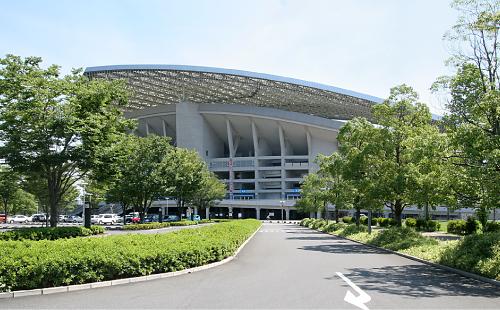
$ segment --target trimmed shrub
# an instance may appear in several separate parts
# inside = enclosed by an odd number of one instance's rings
[[[151,223],[135,224],[125,225],[123,226],[123,230],[147,230],[163,228],[171,226],[169,222],[160,223],[158,222],[153,222]]]
[[[447,232],[450,233],[455,234],[462,235],[466,234],[466,221],[464,220],[449,220],[447,226]]]
[[[367,232],[368,230],[369,229],[365,226],[359,225],[361,226],[357,226],[354,224],[353,224],[346,226],[339,234],[340,236],[347,237],[351,235],[363,232]]]
[[[201,224],[209,223],[213,223],[215,221],[207,219],[203,219],[197,222]]]
[[[169,221],[170,226],[185,226],[196,225],[199,223],[196,221],[182,220],[184,221],[170,222]],[[227,222],[229,221],[218,221],[220,223]]]
[[[99,226],[93,226],[89,229],[82,226],[73,226],[69,227],[44,227],[22,228],[0,233],[0,240],[54,240],[66,238],[82,237],[104,233],[105,229]]]
[[[309,218],[306,218],[302,219],[299,225],[304,226],[308,226],[309,222],[313,219]]]
[[[0,291],[31,289],[87,283],[176,271],[203,265],[221,260],[233,254],[244,241],[261,226],[260,220],[246,219],[191,229],[187,229],[165,234],[131,234],[98,238],[75,238],[71,239],[31,241],[0,241]]]
[[[430,220],[420,219],[420,218],[416,220],[416,226],[415,226],[418,231],[424,231],[431,232],[439,230],[439,229],[441,225],[440,223],[436,221]]]
[[[416,246],[429,245],[437,245],[438,241],[434,239],[425,237],[411,228],[407,227],[392,227],[377,234],[373,239],[369,241],[369,245],[370,244],[396,251]]]
[[[397,225],[397,221],[392,218],[378,218],[378,223],[380,227],[386,227],[395,226]]]
[[[480,233],[482,230],[482,224],[477,220],[473,217],[469,217],[466,222],[465,226],[465,230],[466,234],[471,234]]]
[[[322,219],[317,219],[313,224],[312,222],[311,228],[314,229],[320,229],[324,226],[327,225],[327,221]]]
[[[417,220],[414,218],[407,218],[405,221],[406,228],[407,227],[412,228],[416,228]]]
[[[234,220],[232,219],[212,219],[213,222],[218,223],[229,222]]]
[[[343,223],[330,223],[323,227],[323,231],[328,233],[337,231],[346,227],[347,227],[347,224]]]
[[[445,250],[439,261],[439,263],[452,267],[467,271],[472,272],[498,280],[500,280],[500,233],[495,233],[473,234],[465,237],[457,243],[458,244]]]
[[[349,216],[345,216],[343,217],[342,218],[342,222],[347,224],[351,224],[355,222],[355,219],[353,217]]]
[[[488,221],[484,229],[485,232],[500,232],[500,222],[496,222],[490,221],[489,223]]]

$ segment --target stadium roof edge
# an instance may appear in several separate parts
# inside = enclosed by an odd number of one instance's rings
[[[85,73],[108,71],[140,70],[179,71],[204,72],[211,73],[233,75],[267,80],[299,85],[337,93],[374,102],[376,103],[380,103],[384,101],[383,99],[373,96],[345,89],[314,82],[274,75],[247,71],[221,68],[200,66],[178,65],[146,64],[134,64],[130,65],[117,65],[86,67]]]

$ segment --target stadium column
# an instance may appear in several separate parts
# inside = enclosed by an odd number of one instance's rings
[[[163,133],[163,137],[166,137],[167,135],[167,127],[166,122],[163,118],[162,121],[162,125]]]
[[[146,134],[146,136],[149,136],[150,133],[149,128],[149,124],[146,118],[145,122]]]
[[[311,135],[308,129],[306,127],[306,135],[308,151],[308,162],[309,172],[311,172],[312,147],[312,140]]]
[[[206,158],[203,150],[204,146],[203,135],[205,122],[198,109],[199,108],[198,104],[186,102],[181,102],[176,104],[176,136],[177,146],[189,149],[193,149],[197,151],[202,158]]]
[[[255,192],[255,199],[258,199],[258,195],[257,191],[258,187],[258,181],[257,183],[258,175],[259,163],[258,159],[259,153],[258,137],[258,133],[257,128],[253,119],[251,121],[252,134],[254,149],[254,159],[255,157],[254,166],[254,176],[255,182],[254,186]],[[257,219],[259,219],[259,215],[257,215]],[[259,207],[258,212],[260,212],[260,208]]]
[[[234,185],[233,182],[234,178],[233,163],[233,159],[235,155],[235,153],[233,141],[233,136],[232,127],[230,121],[226,117],[226,124],[227,134],[229,149],[229,161],[228,165],[229,171],[229,193],[231,201],[233,198]]]
[[[285,141],[285,137],[284,132],[282,126],[278,122],[279,132],[280,147],[281,153],[281,199],[285,199],[285,191],[284,193],[285,187],[285,158],[286,152]]]
[[[256,219],[259,220],[260,220],[260,213],[261,209],[262,208],[258,207],[256,209]]]

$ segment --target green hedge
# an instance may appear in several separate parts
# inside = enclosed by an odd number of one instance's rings
[[[196,225],[199,223],[196,221],[182,220],[184,221],[171,222],[169,223],[171,227],[172,226],[187,226]]]
[[[479,274],[498,280],[500,280],[500,232],[492,232],[494,233],[474,234],[465,237],[458,242],[456,246],[450,247],[444,252],[439,261],[439,263],[452,267]]]
[[[449,220],[447,224],[447,232],[450,233],[455,234],[462,235],[466,234],[466,221],[464,220]]]
[[[345,216],[343,217],[342,218],[342,222],[343,222],[347,224],[355,223],[355,219],[353,217],[349,216]]]
[[[29,241],[0,241],[0,291],[18,290],[78,284],[154,274],[175,271],[203,265],[221,260],[233,254],[238,247],[254,232],[261,226],[260,221],[250,219],[242,220],[163,234],[152,234],[109,236],[105,238],[79,238],[55,240]]]
[[[378,223],[380,227],[385,227],[396,226],[397,224],[396,220],[395,220],[392,218],[386,218],[380,217],[377,219],[377,223]]]
[[[473,217],[468,217],[467,221],[463,220],[452,220],[448,221],[447,232],[460,235],[465,235],[479,233],[484,229],[481,224],[478,220]],[[492,227],[490,228],[487,224],[486,231],[490,231],[494,232],[496,228]],[[494,225],[496,224],[491,224]]]
[[[167,227],[171,226],[170,223],[166,222],[162,223],[157,222],[153,222],[151,223],[135,224],[125,225],[121,228],[124,230],[143,230],[158,229]]]
[[[93,226],[89,229],[82,226],[72,226],[70,227],[44,227],[22,228],[0,233],[0,240],[35,240],[33,241],[42,240],[53,240],[67,238],[81,237],[99,234],[103,234],[105,230],[104,227],[98,226]]]
[[[405,221],[405,226],[411,228],[416,228],[417,222],[418,221],[414,218],[407,218]]]
[[[438,221],[429,220],[421,219],[417,219],[416,222],[415,228],[419,231],[423,231],[432,232],[437,231],[440,229],[441,225]]]

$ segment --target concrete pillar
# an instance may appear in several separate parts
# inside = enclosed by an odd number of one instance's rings
[[[286,153],[285,142],[285,137],[284,132],[282,126],[278,123],[279,131],[280,150],[281,154],[281,177],[280,182],[281,180],[281,199],[285,199],[285,189],[286,185],[285,180],[285,157]]]
[[[256,219],[260,220],[260,213],[261,209],[260,208],[256,208]]]
[[[149,124],[146,119],[145,124],[146,132],[146,136],[149,136],[150,132],[149,131]]]
[[[194,215],[198,215],[198,207],[194,207]]]
[[[163,119],[162,118],[162,122],[163,136],[166,137],[167,135],[167,128],[166,121]]]
[[[205,218],[208,219],[210,218],[210,207],[206,207],[205,212],[206,213]]]
[[[322,212],[321,211],[317,211],[317,218],[320,219],[322,215]]]
[[[233,218],[233,207],[228,207],[229,217],[229,218]]]
[[[189,149],[195,149],[202,157],[205,153],[204,146],[204,119],[199,112],[198,108],[199,108],[198,104],[184,102],[176,103],[176,138],[177,146]]]
[[[287,207],[285,210],[285,216],[286,216],[285,218],[287,221],[290,220],[290,211]]]

